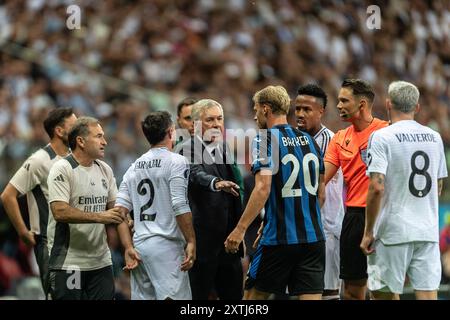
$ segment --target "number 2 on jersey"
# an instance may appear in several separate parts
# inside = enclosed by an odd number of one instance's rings
[[[154,221],[156,217],[156,214],[144,214],[144,211],[150,208],[152,205],[154,197],[154,188],[152,183],[150,179],[144,179],[139,182],[139,183],[137,187],[137,191],[139,195],[143,195],[141,196],[147,195],[147,188],[144,186],[148,185],[149,189],[150,192],[148,201],[140,208],[140,221]]]
[[[319,161],[316,155],[312,153],[309,153],[304,156],[302,163],[305,187],[308,192],[313,195],[317,194],[319,175]],[[303,194],[301,189],[293,189],[293,185],[297,179],[300,168],[300,164],[298,160],[295,156],[291,154],[287,154],[282,158],[282,162],[285,166],[288,162],[293,162],[293,169],[288,179],[282,189],[282,198],[293,197],[299,197]],[[311,181],[311,174],[309,168],[309,164],[312,160],[315,170],[315,181]]]

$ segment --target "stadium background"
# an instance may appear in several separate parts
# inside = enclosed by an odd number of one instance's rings
[[[384,104],[388,83],[399,78],[415,83],[420,88],[422,108],[417,120],[440,132],[446,146],[447,160],[450,161],[450,0],[368,1],[228,0],[172,0],[132,1],[110,0],[101,1],[15,0],[0,3],[0,189],[5,186],[13,174],[29,154],[48,141],[41,122],[49,108],[57,106],[72,106],[80,114],[94,116],[101,119],[107,138],[106,161],[113,167],[118,183],[129,164],[148,147],[140,131],[140,121],[150,110],[169,110],[175,115],[175,105],[185,96],[208,97],[218,100],[224,107],[226,128],[253,128],[251,94],[269,84],[280,84],[286,87],[293,98],[300,83],[316,82],[322,86],[330,97],[324,122],[333,131],[344,127],[336,112],[337,95],[343,78],[347,76],[360,77],[372,83],[376,92],[374,114],[385,120]],[[3,213],[0,220],[0,295],[32,295],[33,282],[27,280],[37,269],[30,261],[30,252],[21,243]],[[127,276],[121,272],[122,259],[117,234],[113,228],[107,228],[113,256],[119,298],[127,296]],[[81,14],[81,30],[69,30],[66,25],[67,7],[73,4],[79,5]],[[447,179],[441,201],[441,228],[450,223],[450,187]],[[378,5],[381,10],[381,29],[370,30],[366,23],[371,14],[366,12],[369,5]],[[450,236],[442,249],[449,250]]]

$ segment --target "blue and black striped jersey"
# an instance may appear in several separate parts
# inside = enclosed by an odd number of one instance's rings
[[[324,240],[323,227],[321,222],[320,207],[318,197],[319,175],[324,173],[324,166],[321,151],[312,137],[308,134],[286,124],[276,126],[258,134],[253,141],[252,150],[253,159],[252,168],[253,173],[272,174],[272,182],[270,194],[265,206],[264,228],[260,244],[265,245],[311,243]]]

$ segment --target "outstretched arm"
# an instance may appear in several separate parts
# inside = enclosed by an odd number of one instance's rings
[[[239,245],[243,241],[245,233],[248,227],[253,221],[265,205],[270,193],[272,178],[272,173],[268,170],[260,170],[255,176],[255,186],[250,196],[248,203],[237,225],[227,238],[224,243],[226,251],[232,253],[237,252]]]

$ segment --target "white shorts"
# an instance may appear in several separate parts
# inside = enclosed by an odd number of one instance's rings
[[[372,291],[387,291],[399,294],[403,293],[403,289],[405,280],[406,273],[414,290],[433,291],[438,289],[441,279],[441,265],[439,247],[438,242],[415,242],[393,245],[384,245],[379,239],[375,243],[375,253],[368,256],[368,288]]]
[[[142,261],[136,269],[132,270],[130,283],[131,287],[131,300],[164,300],[168,298],[175,300],[191,300],[192,297],[188,273],[180,270],[181,263],[184,259],[184,247],[183,243],[176,241],[172,241],[158,237],[150,237],[134,247],[139,254]]]
[[[339,251],[340,253],[339,244],[339,240],[334,234],[330,233],[325,233],[326,241],[325,269],[324,282],[324,290],[338,290],[340,287],[341,281],[339,278],[340,264],[340,260]]]

